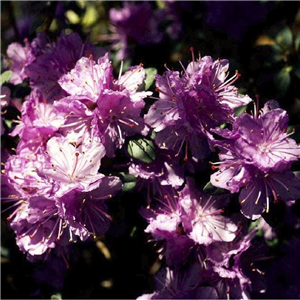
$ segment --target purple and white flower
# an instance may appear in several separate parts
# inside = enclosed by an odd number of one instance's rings
[[[279,108],[269,109],[275,107],[272,102],[266,104],[260,116],[254,117],[246,113],[238,116],[234,123],[231,132],[227,129],[216,129],[215,132],[224,138],[224,140],[215,141],[215,145],[221,150],[220,155],[220,162],[214,164],[213,168],[218,168],[218,171],[211,176],[211,183],[217,187],[226,189],[234,193],[241,191],[239,198],[242,206],[242,213],[249,218],[256,219],[265,211],[269,212],[269,203],[272,198],[276,201],[279,197],[286,201],[298,199],[300,192],[300,181],[291,170],[291,164],[299,159],[300,155],[300,148],[293,139],[289,138],[289,134],[287,134],[288,118],[286,111]]]
[[[236,73],[232,78],[227,79],[229,64],[227,60],[220,60],[214,61],[210,56],[205,56],[197,61],[193,60],[186,68],[182,76],[176,71],[167,70],[162,76],[156,75],[156,84],[159,94],[159,98],[151,107],[145,118],[146,123],[152,127],[157,134],[156,141],[159,147],[173,150],[180,152],[185,143],[185,161],[188,160],[189,150],[194,158],[201,159],[206,158],[210,152],[209,141],[212,138],[210,130],[224,123],[232,123],[234,119],[234,108],[247,104],[252,100],[247,96],[240,96],[236,87],[232,85],[238,78],[240,74]]]

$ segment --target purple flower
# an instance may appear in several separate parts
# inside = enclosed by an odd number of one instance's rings
[[[32,52],[31,47],[29,42],[25,38],[25,47],[18,43],[13,43],[8,46],[7,51],[7,55],[11,62],[11,66],[10,68],[13,73],[13,74],[10,79],[10,83],[17,85],[18,84],[22,83],[24,79],[28,77],[25,68],[31,63],[32,63],[35,58],[35,57]]]
[[[120,74],[117,80],[113,80],[113,84],[111,88],[112,90],[119,91],[125,91],[130,94],[129,95],[131,100],[134,104],[136,107],[143,108],[145,104],[144,103],[143,99],[147,97],[152,95],[152,92],[148,91],[138,91],[139,87],[143,84],[146,74],[144,67],[143,69],[143,64],[139,64],[141,65],[133,66],[129,67],[126,72],[122,75]]]
[[[75,100],[73,96],[69,96],[64,98],[59,101],[54,101],[54,107],[65,116],[65,122],[60,127],[59,132],[68,139],[70,143],[79,144],[84,138],[86,136],[92,135],[93,130],[92,123],[94,112],[83,102],[79,100],[82,97],[78,96]]]
[[[38,151],[39,148],[44,149],[47,141],[58,131],[61,126],[65,121],[65,114],[54,107],[53,104],[48,104],[41,94],[38,90],[34,90],[29,96],[27,100],[23,104],[21,112],[22,116],[20,123],[19,123],[11,134],[13,136],[19,135],[21,139],[18,145],[17,152],[18,153],[31,151],[32,152]]]
[[[120,179],[116,177],[104,177],[97,188],[89,192],[82,192],[74,189],[64,195],[57,201],[57,205],[59,208],[59,213],[69,227],[72,232],[82,240],[86,240],[90,236],[96,237],[96,235],[105,233],[108,229],[111,218],[108,214],[106,205],[103,200],[110,198],[120,190],[122,185]]]
[[[180,214],[180,206],[178,200],[178,195],[174,189],[169,186],[165,186],[159,191],[163,192],[162,196],[158,198],[156,203],[152,203],[153,208],[147,207],[147,209],[142,209],[141,214],[142,212],[143,217],[147,219],[149,224],[145,230],[145,232],[151,233],[155,239],[159,240],[162,239],[166,239],[178,236],[182,234],[182,230]]]
[[[118,92],[118,91],[107,90],[102,94],[97,103],[97,107],[94,112],[95,114],[95,121],[97,121],[97,129],[99,132],[100,137],[104,139],[105,148],[109,157],[113,156],[116,149],[120,149],[124,144],[126,136],[132,136],[139,133],[145,135],[148,133],[149,129],[144,123],[144,121],[140,115],[141,111],[141,107],[137,106],[135,102],[133,102],[125,91]]]
[[[58,186],[49,178],[39,171],[45,163],[46,158],[43,154],[39,153],[28,153],[25,155],[14,155],[9,157],[5,164],[5,175],[9,183],[21,196],[26,198],[31,197],[35,197],[44,196],[48,198],[52,198]]]
[[[25,47],[18,43],[13,43],[9,45],[7,51],[7,55],[8,59],[4,61],[13,73],[11,78],[10,78],[9,82],[13,84],[18,84],[23,83],[24,79],[28,78],[27,67],[35,61],[37,56],[39,56],[46,52],[50,46],[49,41],[45,33],[39,32],[36,38],[30,43],[27,38],[24,39]]]
[[[173,152],[166,150],[156,149],[155,154],[155,160],[150,163],[138,162],[133,160],[129,167],[129,173],[137,177],[139,182],[137,184],[141,187],[146,186],[148,190],[148,197],[150,197],[150,194],[156,195],[160,195],[163,193],[160,190],[162,186],[170,185],[176,189],[183,185],[184,181],[184,172],[183,168],[179,164],[179,158],[175,156]]]
[[[27,75],[30,79],[30,85],[32,88],[36,88],[40,90],[45,98],[50,102],[61,98],[67,94],[60,86],[57,82],[62,75],[66,74],[73,69],[77,61],[83,56],[92,54],[95,59],[97,59],[105,53],[104,49],[99,48],[87,43],[83,43],[80,37],[77,33],[74,32],[68,35],[61,34],[56,44],[50,44],[46,51],[36,57],[35,61],[28,65],[25,70]]]
[[[89,236],[93,236],[105,233],[108,228],[110,217],[107,213],[107,209],[104,200],[110,198],[120,190],[122,185],[120,179],[116,177],[105,177],[96,185],[94,190],[86,192],[75,188],[66,192],[60,198],[58,192],[51,195],[45,193],[45,197],[36,193],[31,196],[28,192],[23,199],[17,194],[8,198],[15,201],[14,210],[8,218],[16,235],[17,244],[21,251],[28,254],[29,260],[34,256],[42,258],[46,252],[58,246],[64,247],[70,242],[76,241],[78,236],[81,240],[86,240]]]
[[[144,46],[158,43],[162,40],[163,34],[159,30],[159,21],[160,23],[159,15],[151,10],[151,4],[147,2],[134,3],[130,2],[125,2],[123,8],[118,10],[114,8],[110,9],[109,16],[111,23],[111,29],[113,33],[111,39],[115,40],[114,48],[119,50],[118,57],[119,59],[126,58],[131,54],[130,47],[131,43],[138,45]]]
[[[181,221],[182,219],[183,228],[187,236],[199,244],[209,245],[213,242],[219,241],[230,242],[234,239],[236,235],[237,227],[231,220],[221,215],[224,209],[220,209],[220,203],[221,201],[223,206],[226,202],[223,196],[219,197],[215,196],[207,196],[203,194],[197,193],[194,185],[189,179],[188,183],[180,193],[180,204],[182,208]]]
[[[217,292],[219,299],[227,298],[234,299],[249,299],[249,293],[251,289],[251,280],[244,274],[243,261],[244,256],[247,256],[246,252],[249,248],[256,233],[256,229],[253,229],[252,231],[245,235],[246,227],[244,230],[240,230],[235,239],[231,243],[221,242],[221,241],[212,243],[206,247],[206,256],[201,278],[200,286],[204,286],[208,285],[214,288]]]
[[[230,242],[236,237],[237,226],[231,220],[221,215],[223,211],[220,207],[220,201],[224,205],[227,199],[223,197],[208,197],[198,192],[197,191],[192,181],[189,179],[184,189],[179,192],[172,191],[171,188],[165,187],[166,193],[163,200],[158,199],[157,207],[148,211],[148,215],[144,211],[144,215],[148,220],[149,224],[145,231],[152,233],[153,237],[157,239],[164,239],[175,238],[181,235],[185,235],[198,244],[208,245],[213,242],[218,241]]]
[[[9,182],[9,178],[5,175],[0,175],[1,191],[1,202],[12,202],[10,209],[13,210],[7,219],[9,222],[16,235],[17,244],[22,252],[26,252],[29,256],[38,255],[42,255],[47,250],[55,247],[56,241],[59,236],[58,233],[58,226],[60,218],[57,215],[57,208],[53,198],[50,200],[42,196],[34,197],[20,195],[16,189]]]
[[[163,76],[156,75],[156,85],[159,92],[159,98],[151,107],[147,115],[145,115],[145,120],[157,133],[156,141],[159,147],[174,150],[180,152],[185,143],[185,162],[188,158],[188,150],[191,152],[192,156],[198,159],[202,159],[208,156],[210,150],[208,140],[212,138],[210,130],[224,123],[233,122],[234,108],[250,103],[251,99],[247,96],[240,97],[236,88],[232,85],[240,75],[237,73],[231,78],[227,80],[229,64],[227,60],[220,60],[214,61],[210,56],[206,56],[197,61],[191,62],[184,71],[183,75],[180,77],[179,72],[167,70]]]
[[[292,163],[300,158],[300,148],[293,139],[288,138],[287,129],[288,121],[288,117],[286,112],[279,108],[273,109],[275,103],[271,102],[266,104],[259,117],[255,117],[245,114],[238,116],[231,131],[227,129],[218,129],[214,131],[226,139],[222,141],[216,141],[215,145],[221,149],[220,158],[220,162],[216,164],[219,170],[211,176],[211,180],[212,184],[218,187],[230,190],[233,194],[241,190],[239,199],[242,206],[242,213],[247,217],[253,219],[257,219],[263,211],[269,211],[269,204],[270,198],[274,198],[275,202],[279,196],[284,200],[294,200],[298,198],[300,191],[300,184],[299,179],[289,170]]]
[[[161,254],[165,257],[166,263],[170,268],[179,268],[180,266],[185,264],[188,259],[196,253],[200,257],[205,257],[205,249],[203,252],[204,246],[198,245],[191,239],[187,236],[183,234],[183,231],[182,225],[179,224],[177,231],[181,230],[182,234],[166,239],[164,244],[162,246],[162,250],[163,250]]]
[[[195,264],[184,266],[177,270],[173,270],[169,268],[162,269],[156,274],[155,281],[156,288],[154,293],[150,294],[145,294],[137,298],[138,300],[147,299],[217,299],[217,294],[216,290],[212,287],[198,287],[200,282],[201,274],[201,269],[198,263],[193,263]]]
[[[50,200],[40,196],[41,197],[30,198],[29,202],[24,201],[15,211],[13,220],[11,222],[11,226],[16,234],[17,245],[19,246],[20,250],[31,256],[39,256],[44,254],[48,250],[54,248],[59,241],[68,238],[72,239],[72,234],[63,229],[63,221],[58,215],[58,211],[54,200]]]
[[[85,100],[89,100],[93,102],[96,102],[102,92],[106,89],[110,88],[113,78],[113,71],[109,57],[107,52],[103,57],[99,58],[98,63],[94,62],[92,54],[89,58],[83,57],[77,61],[75,67],[69,72],[61,77],[58,81],[59,85],[69,94],[73,96],[79,95],[85,98]]]
[[[145,77],[145,71],[141,65],[130,68],[116,80],[113,77],[113,69],[107,53],[95,63],[92,58],[81,58],[76,64],[75,68],[69,73],[60,78],[59,83],[71,95],[56,102],[54,106],[66,113],[66,123],[61,127],[62,131],[69,135],[79,136],[86,132],[93,136],[101,137],[103,143],[105,147],[107,156],[113,157],[115,150],[121,148],[125,141],[125,137],[138,134],[146,135],[149,130],[140,115],[141,111],[145,104],[143,98],[153,93],[147,92],[137,91],[138,87],[142,84]]]
[[[71,144],[66,137],[52,137],[47,143],[47,161],[39,171],[44,174],[49,178],[57,182],[59,186],[56,196],[60,197],[73,189],[75,189],[86,192],[95,189],[99,184],[104,175],[98,172],[101,163],[101,159],[104,157],[105,153],[104,147],[97,138],[91,139],[87,138],[79,144]]]

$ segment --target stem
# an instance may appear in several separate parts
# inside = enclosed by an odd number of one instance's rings
[[[49,29],[54,18],[56,10],[56,7],[58,2],[56,1],[52,1],[46,4],[47,8],[47,12],[45,20],[43,26],[43,30],[48,34]]]

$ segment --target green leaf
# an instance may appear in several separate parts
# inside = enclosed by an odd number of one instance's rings
[[[71,24],[78,24],[80,22],[80,18],[78,14],[72,10],[67,10],[69,11],[66,11],[65,15],[67,19],[68,19]]]
[[[289,27],[286,27],[279,31],[275,38],[276,43],[282,47],[282,48],[287,49],[291,48],[293,43],[293,38],[292,33]]]
[[[290,73],[292,69],[292,67],[286,67],[282,69],[275,75],[275,83],[280,94],[283,95],[286,93],[290,86],[291,80]]]
[[[295,171],[293,172],[296,177],[300,179],[300,171]]]
[[[123,184],[122,192],[127,192],[133,189],[136,185],[136,180],[135,176],[131,175],[132,174],[127,174],[123,172],[120,173],[120,174]]]
[[[153,140],[155,140],[156,136],[156,134],[155,130],[153,130],[150,135],[150,138]]]
[[[13,74],[13,72],[9,70],[4,72],[1,74],[1,85],[2,85],[7,82],[9,82],[10,79]]]
[[[4,121],[8,128],[11,129],[13,125],[13,122],[15,121],[6,119]]]
[[[155,160],[155,149],[154,145],[152,141],[145,138],[141,138],[137,140],[131,140],[128,142],[128,146],[127,148],[129,155],[136,159],[137,159],[146,163],[150,163]]]
[[[55,293],[57,294],[53,294],[51,297],[51,299],[63,300],[62,299],[62,295],[59,293]]]
[[[1,257],[6,258],[8,259],[9,257],[9,250],[6,248],[2,246],[1,247]]]
[[[278,63],[282,61],[283,61],[285,54],[285,50],[287,49],[284,49],[277,44],[273,44],[275,45],[270,46],[272,51],[266,59],[267,62],[271,63],[270,68],[274,63]]]
[[[166,5],[164,1],[157,1],[156,3],[159,9],[165,9],[166,7]]]
[[[238,116],[246,111],[247,107],[247,105],[243,105],[243,106],[238,107],[234,109],[234,115],[237,116]]]
[[[218,188],[212,185],[211,182],[209,182],[204,186],[203,191],[206,193],[212,195],[216,195],[225,194],[229,192],[230,191],[228,191],[224,189]]]
[[[266,240],[266,244],[270,247],[275,247],[279,245],[279,239],[277,238],[272,239],[274,240]]]
[[[130,232],[130,236],[132,239],[135,235],[137,231],[137,227],[135,225],[132,229],[131,234]]]
[[[300,31],[299,31],[295,39],[295,47],[296,51],[299,51],[300,49]]]
[[[86,9],[86,11],[82,19],[82,23],[83,27],[88,27],[92,25],[97,21],[98,17],[98,13],[95,6],[93,5],[88,5]]]
[[[155,75],[157,74],[157,69],[153,68],[147,68],[145,69],[146,75],[146,77],[144,81],[145,85],[145,90],[148,90],[151,86],[153,83],[155,79]]]

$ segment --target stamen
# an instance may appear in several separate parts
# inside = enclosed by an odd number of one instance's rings
[[[120,79],[121,76],[123,71],[123,64],[124,62],[122,57],[121,59],[121,66],[120,67],[118,79]]]
[[[176,100],[175,96],[169,94],[164,91],[163,91],[157,87],[156,86],[155,91],[163,94],[167,96],[173,100],[175,103],[176,101]]]
[[[186,141],[185,149],[185,153],[184,162],[187,162],[189,158],[188,157],[188,141]]]
[[[74,174],[78,164],[78,160],[79,152],[75,152],[75,165],[73,169],[73,171],[71,175],[72,178]]]
[[[134,124],[131,124],[127,122],[122,119],[118,119],[119,122],[128,126],[132,128],[133,128],[137,125]]]
[[[241,75],[236,69],[235,75],[230,78],[219,86],[217,88],[215,91],[216,92],[218,92],[233,84],[233,83],[241,77]]]

